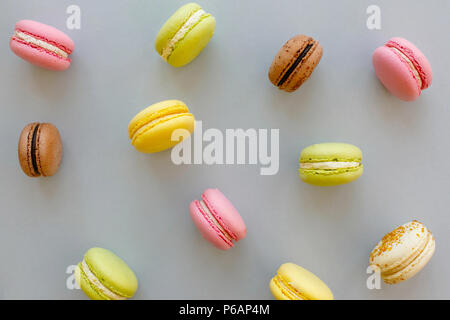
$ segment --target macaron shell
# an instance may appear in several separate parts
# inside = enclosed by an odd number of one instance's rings
[[[397,37],[392,38],[388,41],[396,43],[407,56],[414,60],[418,67],[418,70],[421,76],[423,82],[422,89],[423,90],[429,87],[432,83],[433,74],[431,66],[428,60],[424,54],[414,44],[407,40],[403,38]]]
[[[100,279],[103,285],[118,295],[129,298],[133,296],[137,290],[138,286],[138,282],[134,273],[124,261],[112,252],[108,250],[100,248],[92,248],[85,254],[84,258],[92,273],[99,279]]]
[[[353,161],[360,162],[362,158],[362,151],[357,147],[353,145],[345,143],[321,143],[312,145],[302,150],[300,156],[300,162],[339,161]]]
[[[193,14],[202,7],[195,3],[189,3],[184,5],[177,10],[165,23],[160,30],[156,38],[155,43],[155,50],[161,55],[164,48],[169,40],[173,38],[173,37],[181,27],[189,18]]]
[[[333,295],[331,291],[325,283],[313,273],[295,264],[291,263],[285,263],[279,268],[278,273],[284,279],[298,291],[304,296],[305,296],[310,300],[332,300],[334,299]]]
[[[376,75],[383,85],[395,96],[405,101],[414,101],[420,96],[421,90],[417,81],[408,63],[390,48],[383,46],[376,49],[372,57],[372,61]]]
[[[49,123],[43,123],[38,127],[37,140],[37,144],[36,157],[37,163],[40,173],[44,176],[52,176],[58,171],[60,164],[62,156],[62,147],[61,138],[58,129],[53,125]]]
[[[275,278],[272,278],[269,284],[269,287],[272,294],[276,300],[291,300],[287,294],[277,285],[274,279]]]
[[[217,189],[207,189],[202,195],[203,200],[207,205],[216,219],[223,228],[237,241],[243,239],[246,235],[246,227],[244,221],[239,213],[228,199]]]
[[[154,104],[144,109],[137,114],[130,122],[128,128],[129,138],[131,139],[136,131],[143,126],[156,118],[163,116],[168,114],[167,110],[174,108],[185,109],[188,113],[188,108],[182,101],[178,100],[166,100]]]
[[[358,179],[363,173],[363,166],[356,168],[352,168],[337,170],[311,170],[299,169],[299,174],[301,179],[305,182],[312,185],[321,186],[334,186],[339,185],[346,184]]]
[[[194,132],[195,120],[193,114],[184,114],[186,115],[179,116],[173,119],[162,122],[150,129],[140,133],[132,143],[137,150],[144,153],[153,153],[162,151],[170,148],[181,142],[179,141],[172,141],[172,134],[177,129],[182,129],[186,130],[190,133]]]
[[[189,209],[191,218],[203,237],[217,248],[223,250],[228,250],[233,247],[233,243],[227,239],[221,234],[220,230],[203,215],[199,207],[198,201],[196,200],[191,203]]]
[[[434,239],[430,241],[423,251],[414,261],[414,262],[404,269],[394,274],[383,278],[384,282],[390,284],[395,284],[409,279],[416,275],[420,271],[425,267],[430,260],[433,255],[435,251],[435,243]]]
[[[292,92],[297,90],[305,81],[309,79],[314,70],[319,63],[321,59],[323,54],[323,50],[322,46],[318,43],[316,43],[315,47],[311,49],[304,61],[300,63],[296,70],[287,80],[280,88],[281,89],[287,92]]]
[[[167,62],[171,65],[175,67],[180,67],[185,65],[189,63],[195,59],[207,45],[212,37],[214,33],[216,25],[216,21],[214,17],[210,16],[204,18],[192,29],[188,32],[182,40],[177,43],[172,54],[168,58]]]
[[[18,56],[34,65],[47,69],[57,71],[63,71],[69,68],[71,62],[68,60],[49,53],[44,50],[18,41],[12,38],[10,41],[10,47],[13,52]]]
[[[74,50],[74,43],[72,39],[68,35],[61,31],[53,27],[36,21],[28,20],[22,20],[17,22],[15,28],[43,38],[60,46],[64,47],[69,54]]]

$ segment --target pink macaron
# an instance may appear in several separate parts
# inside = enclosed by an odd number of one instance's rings
[[[228,199],[217,189],[208,189],[201,195],[202,201],[194,200],[190,205],[190,214],[192,219],[204,238],[221,250],[228,250],[234,246],[233,241],[238,241],[242,239],[246,236],[246,226],[240,215]]]
[[[423,53],[413,44],[407,40],[399,37],[394,37],[388,41],[385,45],[376,49],[373,55],[372,61],[377,76],[383,84],[392,94],[405,101],[412,101],[418,98],[423,90],[429,87],[432,82],[432,70],[429,62]]]
[[[55,28],[35,21],[27,20],[21,20],[16,24],[13,36],[10,41],[10,48],[16,55],[33,64],[47,69],[60,71],[65,70],[70,66],[71,62],[69,55],[74,51],[74,43],[69,36]]]

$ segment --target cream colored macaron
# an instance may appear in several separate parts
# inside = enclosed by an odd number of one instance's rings
[[[384,236],[374,249],[370,255],[370,265],[378,267],[382,278],[386,284],[395,284],[401,282],[410,278],[417,274],[428,262],[431,258],[435,250],[435,239],[431,232],[420,222],[415,220],[399,227]]]

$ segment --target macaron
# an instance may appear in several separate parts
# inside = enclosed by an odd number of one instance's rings
[[[372,60],[376,75],[383,85],[395,96],[405,101],[412,101],[417,99],[420,95],[422,91],[430,86],[432,82],[433,73],[429,62],[423,53],[413,44],[407,40],[399,37],[394,37],[384,45],[376,49],[373,55]]]
[[[201,196],[202,200],[194,200],[190,205],[190,215],[195,224],[204,238],[220,250],[228,250],[234,246],[234,243],[242,239],[246,236],[246,225],[238,212],[229,200],[217,189],[207,189]]]
[[[181,140],[172,139],[172,133],[178,129],[184,129],[187,135],[192,134],[195,124],[195,118],[189,111],[187,107],[182,101],[176,100],[167,100],[152,105],[139,112],[130,122],[128,128],[129,137],[133,146],[139,151],[145,153],[154,153],[168,149],[179,143]]]
[[[296,35],[284,44],[275,57],[270,67],[268,74],[270,82],[280,89],[288,92],[292,92],[296,90],[309,78],[321,59],[323,52],[322,46],[315,40],[311,37],[304,35]]]
[[[269,286],[274,297],[278,300],[334,300],[333,294],[326,284],[314,274],[307,270],[293,263],[284,263],[278,270],[276,275],[271,280]]]
[[[384,236],[371,253],[369,261],[370,265],[378,268],[381,276],[385,283],[390,284],[395,284],[411,278],[419,272],[429,261],[433,255],[435,250],[435,239],[431,232],[420,222],[414,220],[397,228]]]
[[[85,294],[90,298],[94,300],[124,300],[133,297],[138,288],[138,281],[135,274],[125,262],[119,257],[107,249],[99,248],[91,248],[86,253],[83,260],[77,266],[75,270],[75,279]]]
[[[156,38],[155,45],[155,49],[162,58],[171,65],[175,67],[180,67],[186,65],[196,58],[207,45],[214,33],[216,25],[215,18],[210,14],[204,11],[201,6],[195,3],[189,3],[179,8],[166,22],[160,30]]]
[[[362,155],[361,150],[357,147],[350,144],[342,143],[322,143],[312,145],[302,150],[299,159],[300,165],[299,174],[301,179],[305,182],[313,185],[322,186],[331,186],[345,184],[353,181],[359,178],[363,174]]]
[[[22,20],[16,23],[14,33],[10,40],[10,48],[16,55],[33,64],[47,69],[59,71],[65,70],[70,67],[71,61],[70,56],[74,49],[74,43],[70,37],[61,31],[51,26],[38,22],[30,20]]]
[[[62,156],[62,144],[60,135],[58,130],[52,123],[44,123],[34,122],[25,126],[20,135],[18,146],[18,156],[20,165],[24,173],[30,177],[48,177],[53,175],[58,171]]]

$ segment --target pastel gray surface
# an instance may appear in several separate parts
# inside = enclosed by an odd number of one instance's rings
[[[86,250],[94,246],[108,248],[124,259],[136,273],[140,282],[136,299],[273,299],[267,285],[281,263],[291,261],[311,270],[328,284],[337,299],[450,299],[448,266],[450,247],[448,196],[450,181],[448,138],[450,134],[449,81],[450,60],[442,57],[450,45],[439,36],[449,31],[448,16],[450,2],[438,0],[425,6],[419,1],[376,1],[382,11],[382,30],[372,32],[366,28],[366,9],[372,1],[284,1],[282,8],[276,1],[202,0],[197,1],[217,19],[216,33],[207,47],[192,63],[178,70],[167,65],[153,49],[153,42],[160,27],[175,10],[188,1],[77,1],[82,11],[82,30],[66,30],[66,9],[74,1],[60,0],[2,0],[0,4],[0,39],[2,115],[0,119],[1,163],[0,200],[2,205],[0,221],[0,299],[86,299],[81,291],[66,289],[66,268],[79,262]],[[259,176],[259,166],[249,165],[208,166],[204,165],[176,166],[170,160],[170,151],[151,155],[140,154],[130,145],[127,133],[128,121],[139,111],[150,104],[167,99],[181,99],[206,128],[280,128],[280,170],[276,176]],[[385,233],[413,218],[423,222],[436,236],[436,252],[429,264],[414,278],[395,286],[382,285],[382,290],[368,290],[366,286],[368,259],[371,250]],[[434,70],[433,84],[416,102],[405,103],[390,95],[377,80],[371,64],[372,51],[392,36],[401,36],[415,43],[427,56]],[[298,177],[298,157],[302,148],[314,143],[330,141],[348,142],[362,148],[365,171],[360,180],[339,187],[319,188],[305,184]],[[37,68],[19,59],[9,50],[8,43],[16,22],[21,19],[33,19],[55,26],[70,35],[76,44],[71,68],[59,73]],[[208,187],[217,187],[233,202],[248,226],[247,237],[228,252],[221,252],[202,239],[189,217],[188,205]],[[275,89],[267,78],[267,71],[275,54],[286,40],[298,33],[310,35],[321,42],[325,54],[311,77],[297,92],[289,94]],[[61,132],[64,151],[60,172],[48,179],[30,179],[21,172],[17,157],[17,143],[21,129],[31,121],[53,122]]]

